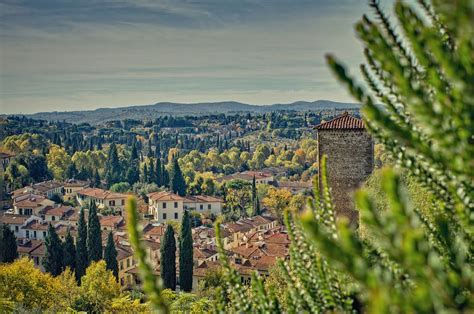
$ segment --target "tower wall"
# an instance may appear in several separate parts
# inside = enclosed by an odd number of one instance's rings
[[[363,129],[347,130],[349,129],[337,129],[333,130],[318,130],[318,160],[320,161],[323,154],[327,155],[327,175],[333,201],[338,216],[346,216],[350,221],[352,226],[358,224],[358,213],[355,209],[353,198],[353,193],[366,179],[372,173],[374,162],[374,149],[373,141],[370,135]],[[321,182],[321,176],[318,181]]]

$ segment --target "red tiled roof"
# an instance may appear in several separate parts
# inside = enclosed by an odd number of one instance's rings
[[[85,188],[85,189],[78,191],[77,194],[82,195],[87,197],[91,197],[99,199],[123,199],[129,197],[125,194],[112,192],[112,191],[105,190],[96,188]]]
[[[197,195],[193,196],[189,196],[184,199],[184,202],[186,203],[193,202],[191,203],[210,202],[218,202],[222,203],[224,202],[222,199],[210,196],[204,195]]]
[[[321,123],[314,128],[320,130],[327,130],[344,129],[348,130],[359,129],[365,129],[365,124],[362,120],[350,115],[346,111],[345,113],[329,121]]]
[[[30,216],[26,215],[5,214],[4,214],[0,215],[0,223],[5,224],[15,224],[20,225],[24,223]]]
[[[184,198],[178,195],[171,192],[166,191],[162,191],[160,192],[156,192],[148,194],[148,197],[153,200],[156,201],[180,201],[184,200]]]

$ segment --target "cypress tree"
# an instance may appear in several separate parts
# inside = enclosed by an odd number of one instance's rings
[[[70,232],[70,231],[69,227],[67,233],[65,240],[63,244],[63,262],[64,268],[68,267],[73,271],[75,270],[76,260],[76,247],[75,247],[73,238]]]
[[[137,160],[139,156],[138,155],[137,147],[136,142],[135,140],[132,145],[130,160],[133,161]]]
[[[186,184],[177,159],[178,158],[174,158],[172,166],[171,174],[170,179],[170,189],[175,193],[181,196],[185,196],[186,194]]]
[[[89,262],[87,248],[87,233],[88,235],[87,227],[84,215],[84,209],[81,208],[78,223],[78,235],[76,245],[76,262],[75,273],[77,282],[80,282],[81,278],[85,273],[87,266],[88,268]]]
[[[192,287],[193,263],[193,243],[191,225],[191,220],[188,211],[185,211],[183,217],[181,227],[181,232],[179,244],[180,253],[179,256],[179,264],[180,274],[179,279],[180,285],[180,289],[187,292],[191,291]]]
[[[166,169],[164,162],[162,164],[162,186],[166,186],[169,187],[169,174],[167,170]]]
[[[99,261],[102,257],[102,242],[100,225],[99,220],[97,213],[97,207],[95,202],[91,202],[90,205],[88,221],[87,249],[88,255],[90,261]]]
[[[139,181],[140,175],[139,169],[138,160],[131,160],[130,163],[129,167],[126,174],[127,181],[132,187],[133,185],[133,184]]]
[[[97,169],[95,169],[94,172],[93,187],[100,187],[101,185],[101,179]]]
[[[163,185],[163,176],[162,167],[161,158],[157,158],[155,166],[155,182],[159,187]]]
[[[150,158],[149,161],[150,165],[149,166],[149,172],[148,179],[147,183],[152,183],[156,182],[155,168],[153,158]]]
[[[143,181],[144,183],[148,183],[149,182],[148,167],[146,163],[144,163],[143,170]]]
[[[258,208],[256,207],[259,207],[258,202],[257,192],[256,185],[256,179],[255,174],[253,177],[252,184],[251,199],[252,203],[252,207],[253,215],[257,215]]]
[[[104,258],[106,263],[106,267],[107,269],[112,271],[117,280],[118,280],[118,271],[117,252],[113,238],[113,235],[111,230],[108,236],[107,242],[104,254]]]
[[[61,241],[58,236],[54,227],[49,223],[47,235],[45,239],[44,243],[46,250],[43,265],[46,271],[50,273],[54,276],[58,275],[62,272],[63,268],[63,250]]]
[[[120,181],[121,173],[121,168],[116,145],[112,142],[110,146],[106,164],[107,165],[106,169],[106,173],[105,177],[106,177],[107,184],[109,187],[114,184]]]
[[[10,263],[14,261],[18,256],[17,246],[16,239],[14,232],[13,232],[6,223],[1,226],[0,239],[0,263]]]
[[[176,289],[176,245],[174,229],[168,224],[165,232],[162,238],[160,251],[161,255],[160,261],[160,272],[164,287],[174,290]]]

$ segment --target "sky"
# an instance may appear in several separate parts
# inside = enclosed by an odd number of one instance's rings
[[[322,99],[347,102],[353,100],[328,70],[323,56],[327,53],[333,53],[347,64],[354,74],[363,60],[362,48],[355,35],[353,25],[369,9],[365,0],[0,0],[0,114],[80,110],[148,104],[164,101],[189,103],[233,100],[258,105],[285,103],[302,100],[311,101]]]

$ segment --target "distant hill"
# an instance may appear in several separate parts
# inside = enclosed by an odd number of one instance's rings
[[[155,104],[114,108],[100,108],[95,110],[79,111],[55,112],[43,112],[27,115],[26,116],[32,118],[53,121],[57,120],[75,123],[81,123],[85,122],[95,124],[112,120],[135,119],[146,120],[153,119],[159,116],[168,115],[197,115],[246,112],[257,112],[262,113],[276,111],[315,111],[335,109],[351,109],[358,108],[359,104],[349,103],[342,103],[323,100],[318,100],[313,102],[300,101],[288,104],[277,104],[262,106],[230,101],[222,102],[185,104],[181,103],[160,102]]]

